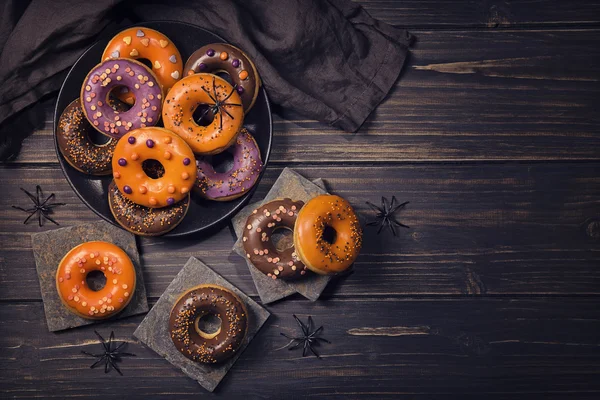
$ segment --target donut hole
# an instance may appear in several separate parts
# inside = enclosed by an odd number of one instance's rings
[[[210,162],[215,172],[220,173],[225,173],[229,171],[233,168],[234,163],[234,159],[233,155],[228,150],[223,152],[212,156]]]
[[[152,63],[149,59],[145,58],[139,58],[135,60],[143,64],[151,70],[153,69],[153,65]]]
[[[292,247],[293,247],[293,232],[291,228],[285,227],[276,227],[271,235],[271,240],[274,246],[278,252],[282,252]]]
[[[223,70],[219,70],[212,73],[220,77],[225,80],[230,84],[232,85],[234,84],[230,74]]]
[[[196,318],[194,324],[196,332],[202,337],[206,339],[211,339],[215,337],[220,333],[221,329],[222,321],[219,316],[211,313],[206,313],[201,315]]]
[[[93,291],[100,291],[105,287],[107,280],[106,276],[103,272],[98,270],[94,270],[89,272],[86,276],[85,280],[88,287]]]
[[[126,86],[122,85],[117,85],[109,91],[106,99],[108,103],[114,110],[119,112],[123,112],[127,111],[133,107],[135,103],[135,96],[130,93],[130,89]]]
[[[335,242],[337,238],[337,234],[336,230],[332,227],[328,225],[326,225],[323,230],[322,237],[323,240],[328,243],[331,244],[335,243]]]
[[[147,159],[142,162],[142,168],[148,177],[152,179],[158,179],[162,177],[165,173],[165,169],[163,165],[158,160],[154,159]]]
[[[94,129],[88,129],[86,132],[88,138],[91,143],[98,147],[102,147],[107,145],[111,142],[111,138],[105,135]]]
[[[211,124],[214,120],[214,114],[209,110],[210,106],[207,104],[199,103],[193,113],[192,117],[196,124],[200,126],[207,126]]]

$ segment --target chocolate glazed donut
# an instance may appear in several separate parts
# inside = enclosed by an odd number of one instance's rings
[[[248,218],[244,228],[242,241],[247,257],[256,268],[273,279],[280,278],[286,280],[296,279],[306,274],[306,267],[296,254],[293,246],[282,251],[278,251],[271,239],[273,233],[278,229],[285,228],[293,230],[299,210],[303,207],[304,203],[300,201],[293,201],[288,198],[269,202],[254,210]]]
[[[247,112],[252,108],[259,92],[261,81],[254,63],[249,59],[243,51],[236,47],[225,43],[215,43],[203,47],[194,52],[188,59],[184,67],[184,77],[196,73],[209,73],[216,74],[219,72],[226,72],[229,76],[242,100],[244,111]]]
[[[243,343],[248,329],[248,316],[245,305],[234,293],[222,287],[215,285],[201,285],[186,292],[178,299],[171,312],[169,320],[169,330],[171,338],[176,347],[184,356],[193,361],[210,364],[223,362],[233,356]],[[215,333],[208,333],[201,330],[198,325],[199,319],[208,314],[218,317],[222,324]]]

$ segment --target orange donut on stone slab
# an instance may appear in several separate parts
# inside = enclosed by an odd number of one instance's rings
[[[224,79],[212,74],[200,73],[185,77],[174,85],[165,97],[162,117],[165,128],[169,129],[184,139],[196,154],[207,155],[220,153],[231,146],[235,141],[243,125],[244,111],[240,96],[232,85]],[[199,126],[194,119],[194,113],[200,104],[206,105],[205,116],[210,112],[213,116],[213,121],[206,126]]]
[[[163,89],[163,93],[167,93],[174,84],[182,77],[183,67],[183,62],[179,51],[170,39],[165,35],[158,31],[140,26],[141,27],[133,27],[123,30],[111,39],[104,51],[102,56],[102,60],[118,58],[129,58],[139,60],[147,60],[152,64],[151,68],[153,73],[157,76],[159,83]],[[118,98],[132,105],[135,100],[130,91],[129,93],[120,93]]]
[[[60,298],[69,311],[83,318],[90,319],[106,319],[122,311],[129,304],[136,287],[136,275],[134,266],[127,254],[120,248],[114,244],[100,241],[93,241],[80,244],[72,249],[64,256],[59,265],[56,274],[56,286]],[[88,287],[86,280],[88,273],[99,270],[106,278],[106,285],[101,289],[96,291]]]
[[[195,181],[196,171],[196,166],[194,154],[184,140],[169,130],[158,127],[147,127],[134,130],[122,137],[115,148],[112,163],[114,181],[121,192],[128,199],[137,204],[152,208],[158,208],[170,206],[186,198]],[[160,176],[148,176],[148,163],[158,163],[162,166]]]

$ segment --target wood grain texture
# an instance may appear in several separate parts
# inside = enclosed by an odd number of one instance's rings
[[[540,165],[536,164],[458,165],[340,167],[301,167],[295,169],[309,179],[324,177],[329,190],[348,199],[364,223],[374,215],[364,201],[379,202],[382,195],[412,202],[397,217],[412,228],[400,230],[400,236],[396,238],[389,233],[376,236],[375,228],[367,227],[363,249],[356,263],[356,272],[338,285],[330,284],[324,296],[434,294],[600,294],[600,250],[597,221],[600,216],[600,178],[597,173],[599,165],[577,164]],[[0,216],[0,245],[3,249],[0,265],[0,299],[39,299],[38,287],[28,235],[41,229],[34,225],[21,225],[24,215],[9,206],[16,201],[25,200],[18,187],[32,188],[37,183],[55,192],[58,200],[67,202],[68,206],[56,209],[55,218],[63,225],[79,224],[98,219],[75,195],[57,168],[16,168],[3,170],[4,196],[0,197],[0,209],[9,210]],[[146,285],[150,297],[158,297],[190,256],[197,256],[246,293],[257,295],[243,258],[231,252],[234,241],[233,231],[226,227],[211,236],[176,239],[139,238]],[[278,168],[268,168],[254,198],[262,198],[282,171]]]
[[[310,302],[301,299],[276,303],[267,308],[274,314],[233,367],[214,394],[221,398],[287,398],[357,398],[364,394],[374,398],[396,399],[404,395],[480,394],[506,395],[600,391],[600,344],[597,333],[600,328],[600,313],[596,299],[568,299],[544,298],[515,300],[507,299],[407,299],[377,298],[351,299],[337,298],[333,301]],[[98,344],[90,327],[50,335],[44,326],[42,306],[38,303],[0,304],[0,319],[3,331],[0,341],[4,374],[0,390],[0,398],[74,398],[85,394],[87,398],[155,398],[169,395],[184,399],[208,396],[197,384],[152,351],[141,346],[129,338],[142,317],[135,317],[97,327],[104,336],[114,329],[117,338],[131,341],[127,349],[137,355],[120,363],[125,376],[105,375],[102,370],[89,370],[93,359],[81,354],[81,350],[98,351]],[[296,334],[297,330],[292,313],[305,320],[307,315],[312,315],[317,325],[324,325],[323,337],[333,342],[319,347],[324,359],[302,358],[300,351],[292,352],[284,348],[287,340],[278,333]],[[428,334],[382,335],[354,335],[355,329],[411,329],[428,326]]]
[[[290,113],[274,117],[274,142],[271,163],[284,164],[294,163],[355,162],[363,163],[486,160],[598,160],[600,156],[600,138],[597,133],[598,117],[597,100],[600,96],[600,30],[554,30],[454,31],[415,31],[418,38],[402,77],[396,84],[390,95],[370,117],[359,133],[349,134]],[[51,109],[48,103],[46,127],[25,140],[23,151],[14,163],[57,163],[52,134]]]

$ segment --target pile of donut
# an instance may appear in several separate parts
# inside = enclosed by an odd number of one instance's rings
[[[352,265],[359,253],[362,245],[362,230],[356,214],[350,204],[339,196],[326,194],[314,197],[305,204],[301,201],[295,201],[288,198],[271,201],[252,211],[243,228],[242,240],[247,259],[260,271],[273,279],[293,280],[303,277],[310,271],[323,275],[329,275],[339,273],[347,269]],[[276,246],[273,240],[273,234],[282,229],[293,230],[293,246]]]
[[[127,28],[111,39],[104,51],[101,62],[88,73],[81,87],[80,97],[68,105],[59,119],[57,133],[58,148],[67,162],[76,169],[90,175],[112,175],[114,179],[109,186],[108,202],[115,219],[124,229],[139,235],[161,235],[175,228],[184,219],[190,204],[192,191],[203,198],[216,201],[228,201],[247,193],[256,183],[263,167],[259,148],[252,134],[243,127],[245,114],[252,108],[259,93],[261,81],[253,62],[239,49],[229,44],[217,43],[204,46],[193,53],[184,65],[179,51],[170,39],[158,31],[143,27]],[[211,163],[211,156],[226,151],[233,155],[233,166],[228,172],[217,173]],[[97,144],[90,138],[96,131],[107,137],[107,143]],[[232,83],[216,74],[226,72]]]
[[[124,310],[133,298],[136,287],[136,270],[128,254],[115,244],[101,241],[93,241],[80,244],[70,250],[60,261],[56,274],[56,286],[59,297],[68,311],[82,318],[93,320],[104,320],[113,317]],[[176,348],[190,360],[202,363],[213,364],[224,361],[236,354],[246,337],[249,318],[245,304],[235,293],[221,286],[208,284],[194,287],[182,293],[172,308],[168,323],[170,336]],[[215,332],[208,333],[199,325],[201,318],[206,315],[213,315],[222,322]],[[87,284],[88,273],[99,272],[103,274],[106,280],[104,286],[97,291]]]

